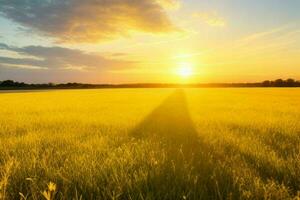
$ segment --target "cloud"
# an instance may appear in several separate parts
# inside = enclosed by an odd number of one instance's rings
[[[5,50],[9,49],[9,46],[3,43],[0,43],[0,50]]]
[[[268,30],[262,32],[258,32],[247,36],[248,37],[243,38],[239,41],[241,44],[251,42],[257,40],[263,39],[267,37],[281,33],[281,35],[288,30],[291,26],[292,25],[288,24],[286,25],[285,25]],[[293,30],[292,32],[294,32]]]
[[[217,12],[197,12],[193,14],[193,16],[194,18],[199,19],[203,22],[210,26],[217,27],[222,27],[226,26],[227,23],[224,18],[220,17]]]
[[[177,30],[168,17],[166,13],[166,8],[178,5],[178,0],[63,0],[25,0],[0,0],[0,14],[24,26],[40,33],[44,35],[56,38],[60,42],[78,43],[79,42],[90,43],[113,39],[122,36],[129,35],[133,32],[140,31],[150,33],[163,33]]]
[[[100,75],[102,74],[94,73],[90,73],[78,71],[72,70],[74,71],[68,70],[69,71],[63,70],[57,70],[59,69],[53,70],[41,70],[26,68],[17,68],[5,65],[0,64],[0,80],[8,80],[8,79],[12,80],[25,82],[30,83],[42,83],[53,82],[57,83],[66,82],[92,82],[96,83],[101,81],[100,80],[104,77]]]
[[[170,9],[177,9],[181,6],[181,2],[178,0],[157,0],[158,3],[165,8]]]
[[[112,54],[104,53],[104,54],[84,52],[84,51],[74,49],[59,47],[30,46],[20,47],[11,46],[0,42],[0,80],[11,79],[18,81],[41,83],[42,82],[76,82],[99,83],[107,83],[120,81],[120,78],[109,73],[114,70],[123,70],[137,67],[136,66],[137,62],[125,60],[123,54],[118,54],[114,53]]]
[[[123,67],[128,67],[134,64],[133,62],[122,60],[116,59],[113,57],[107,58],[101,55],[92,53],[87,53],[80,50],[58,47],[29,46],[24,47],[20,48],[6,45],[7,44],[0,43],[0,50],[4,50],[10,52],[16,53],[19,56],[15,57],[10,57],[0,56],[0,65],[8,67],[20,68],[37,69],[44,69],[51,70],[55,69],[74,70],[97,71],[105,70],[110,69],[119,69]]]

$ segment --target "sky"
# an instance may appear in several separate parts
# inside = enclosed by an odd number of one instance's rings
[[[300,79],[300,1],[296,0],[84,0],[0,0],[0,80],[10,79],[30,83],[62,83],[71,82],[94,83],[187,83],[237,82],[252,82],[282,78],[289,78]]]

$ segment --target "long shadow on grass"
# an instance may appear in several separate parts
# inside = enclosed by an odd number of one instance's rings
[[[253,126],[234,125],[234,124],[229,126],[232,128],[230,129],[244,134],[245,130],[252,130],[246,133],[249,135],[262,143],[262,148],[268,147],[274,152],[280,161],[284,160],[285,165],[279,163],[277,166],[270,160],[260,158],[254,153],[244,151],[237,146],[229,143],[225,147],[227,149],[231,149],[232,152],[237,152],[248,166],[257,172],[262,180],[266,181],[269,180],[274,180],[281,184],[287,186],[296,194],[299,189],[299,176],[296,176],[294,168],[298,168],[289,163],[292,168],[288,168],[287,164],[288,160],[293,156],[297,155],[298,151],[297,146],[299,143],[298,135],[292,136],[285,132],[280,130],[274,129],[269,129],[267,133],[262,132],[262,130]],[[248,135],[242,135],[242,134],[235,137],[245,137]]]
[[[130,134],[133,137],[137,139],[155,139],[168,144],[173,148],[170,150],[180,150],[186,156],[190,157],[194,152],[195,148],[197,148],[199,144],[199,138],[189,114],[188,108],[187,107],[185,95],[183,90],[178,89],[170,96],[157,108],[136,127]]]
[[[214,171],[216,171],[216,166],[209,153],[211,149],[200,139],[198,134],[191,119],[187,105],[185,94],[183,90],[178,89],[136,127],[129,135],[143,144],[145,142],[153,145],[153,150],[164,155],[160,157],[163,160],[158,161],[159,165],[145,170],[147,174],[147,178],[140,182],[136,183],[135,187],[128,191],[127,195],[134,199],[138,197],[144,199],[180,199],[184,198],[193,199],[222,199],[226,197],[229,192],[233,192],[234,189],[229,186],[224,191],[222,185],[231,185],[231,177],[222,170],[224,183],[216,183],[213,177]],[[149,154],[144,155],[151,159]],[[158,144],[160,149],[156,148]]]

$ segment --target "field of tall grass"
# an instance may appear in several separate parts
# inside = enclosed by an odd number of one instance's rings
[[[9,93],[0,93],[0,199],[75,199],[239,199],[300,199],[300,89],[238,89],[133,89],[40,91]]]

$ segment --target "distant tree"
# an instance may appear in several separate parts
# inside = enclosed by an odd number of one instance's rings
[[[23,87],[27,86],[27,84],[23,82],[17,84],[21,87]]]
[[[277,79],[276,81],[275,79],[274,86],[277,87],[283,87],[284,85],[284,81],[281,79]]]
[[[287,79],[286,82],[286,86],[289,87],[295,87],[296,85],[296,81],[293,79]]]
[[[271,81],[267,80],[263,82],[262,85],[264,87],[270,87],[271,85]]]
[[[4,80],[6,81],[2,81],[1,84],[2,87],[10,87],[15,86],[15,82],[12,80]]]
[[[48,85],[48,87],[52,87],[56,85],[55,84],[50,82],[46,85]]]

